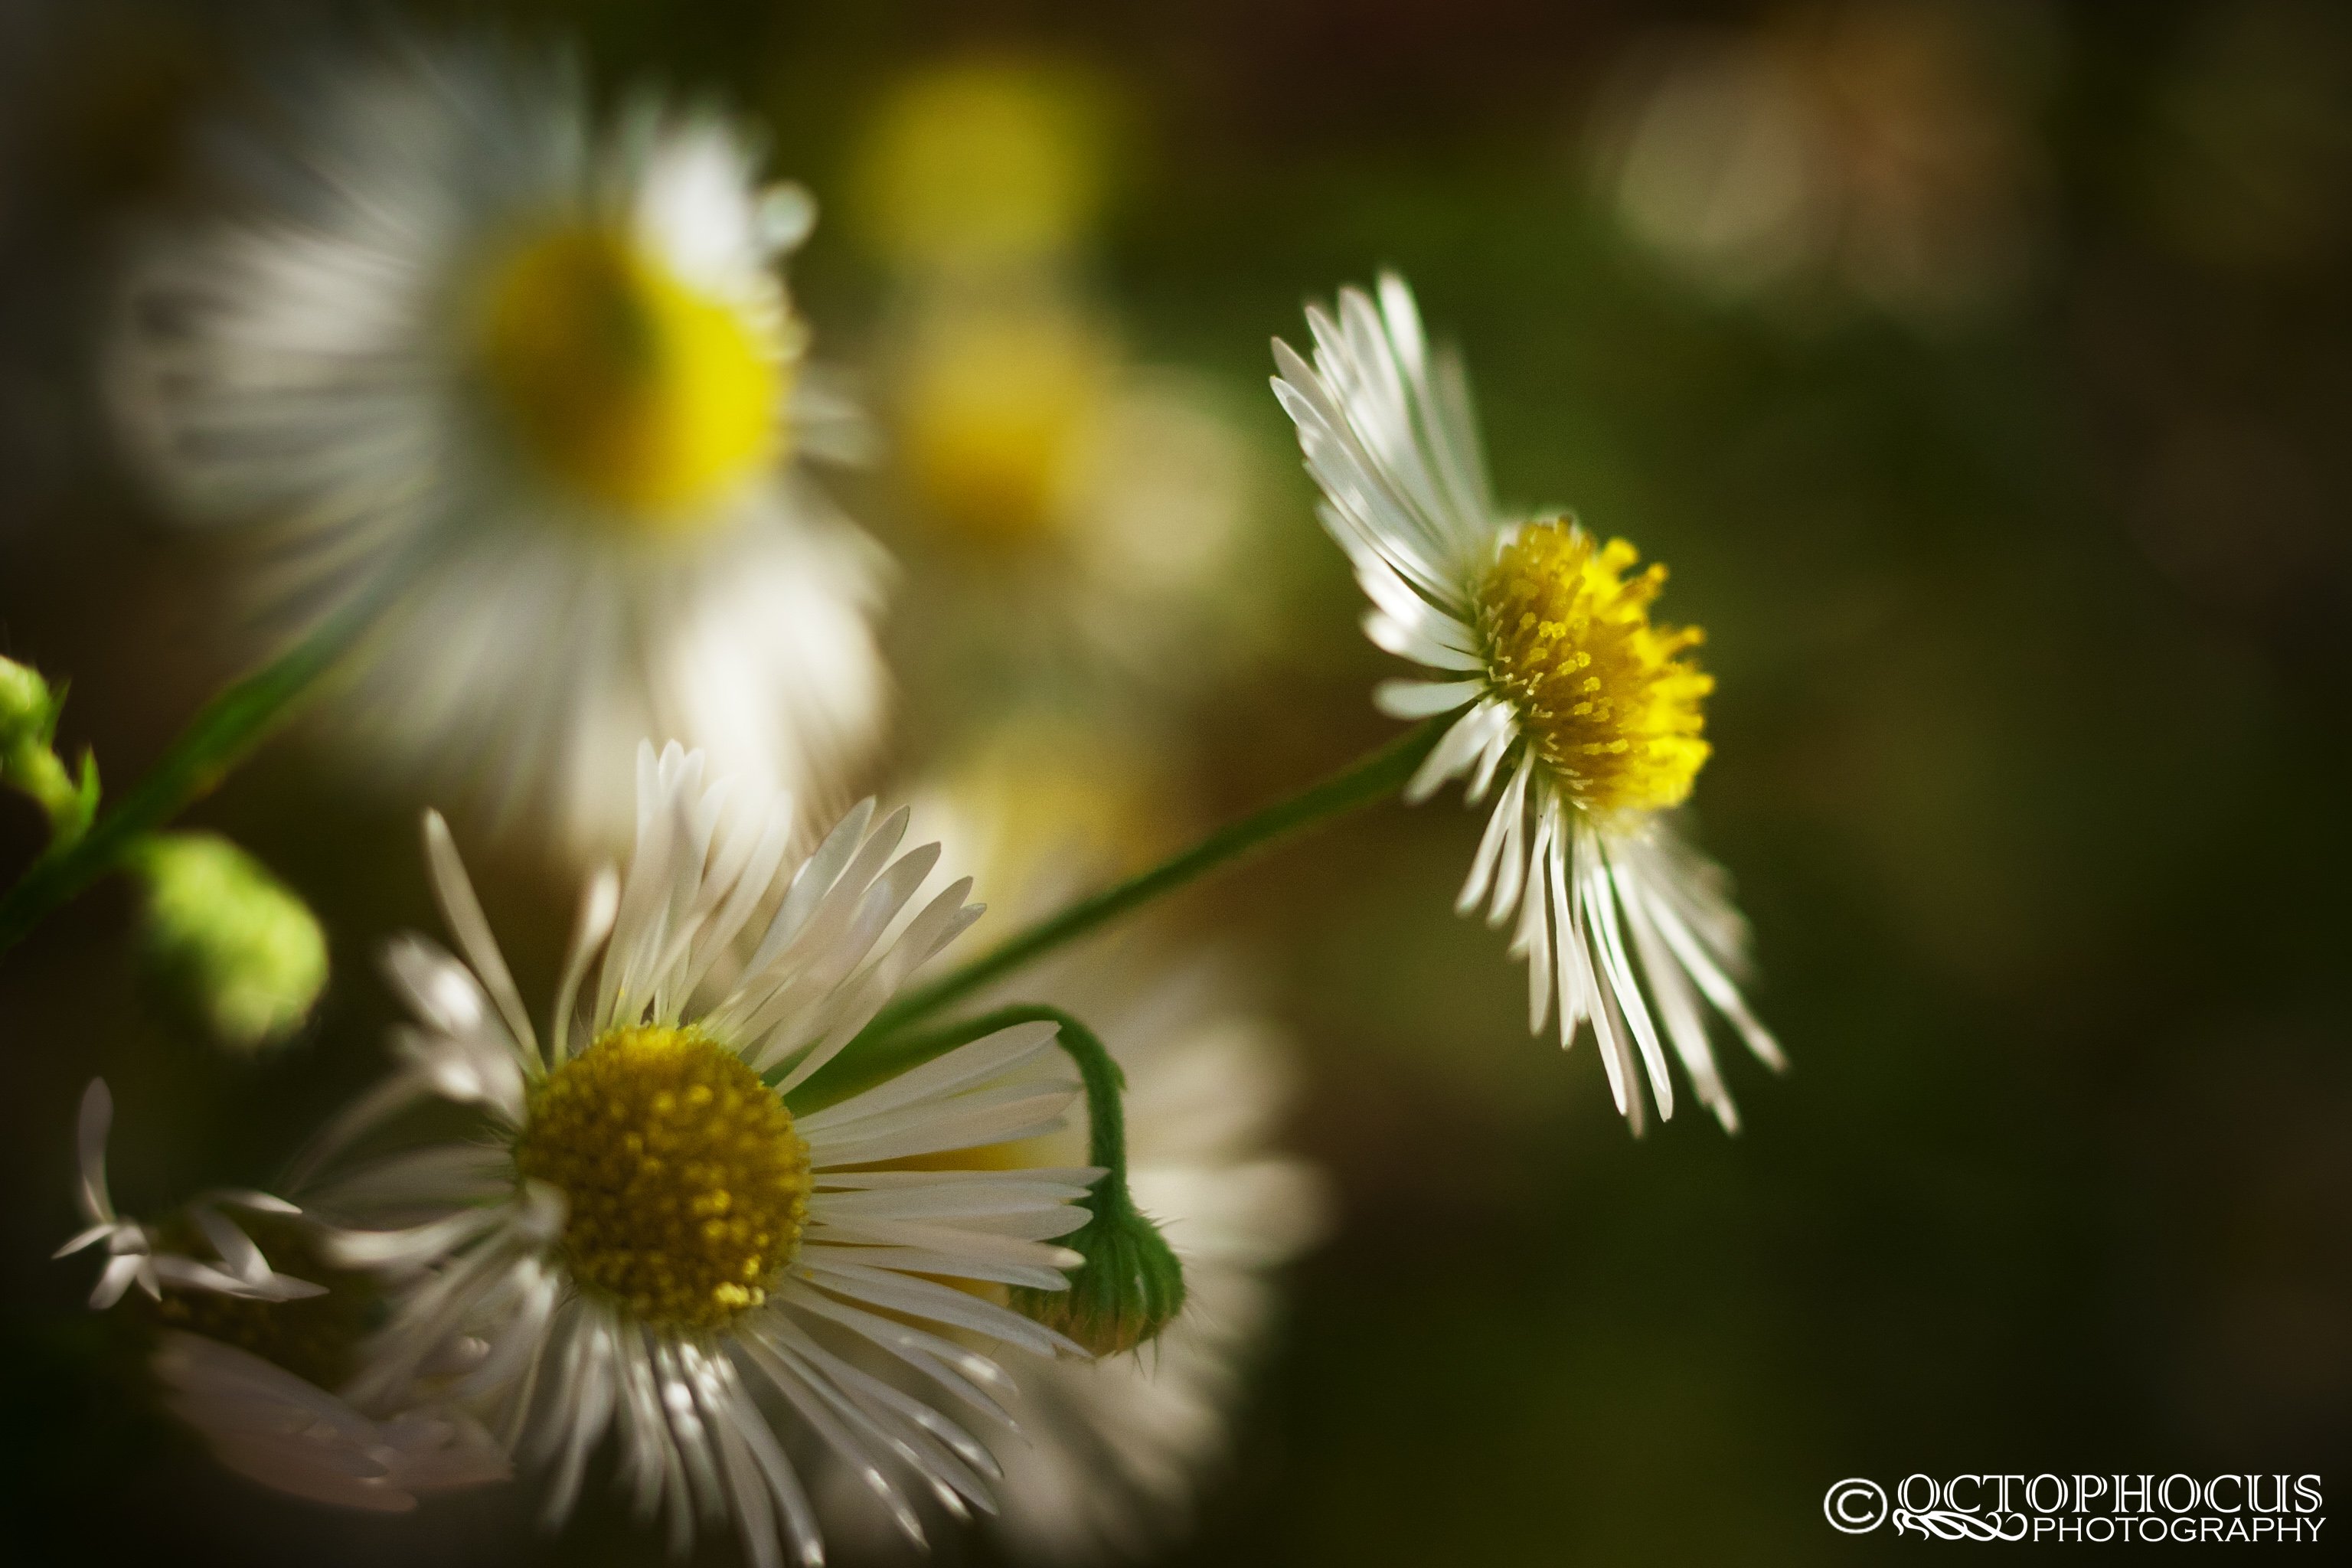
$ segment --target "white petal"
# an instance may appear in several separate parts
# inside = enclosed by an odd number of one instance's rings
[[[1482,681],[1440,682],[1393,679],[1381,682],[1375,691],[1375,705],[1388,716],[1407,721],[1448,712],[1475,700],[1485,689]]]
[[[108,1186],[105,1154],[112,1111],[111,1094],[102,1079],[93,1079],[84,1091],[78,1116],[77,1144],[79,1187],[78,1195],[84,1217],[94,1225],[111,1225],[116,1218]]]
[[[499,1009],[514,1040],[528,1051],[536,1055],[537,1044],[529,1016],[465,871],[445,820],[438,812],[429,810],[425,814],[424,837],[431,879],[437,902],[467,960]]]

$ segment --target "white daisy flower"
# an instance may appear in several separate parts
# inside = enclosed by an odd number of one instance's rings
[[[171,500],[197,522],[245,524],[263,547],[254,583],[264,625],[289,640],[331,616],[397,589],[329,715],[364,764],[457,782],[499,826],[521,823],[574,847],[621,848],[633,821],[629,759],[644,735],[681,739],[759,786],[834,790],[876,732],[885,680],[868,622],[883,563],[876,547],[838,516],[796,460],[855,456],[865,438],[853,413],[803,363],[807,335],[774,268],[812,227],[814,205],[798,186],[758,186],[755,152],[720,119],[638,97],[600,121],[577,70],[491,53],[410,49],[398,58],[321,76],[293,109],[284,145],[249,145],[231,170],[254,189],[250,213],[155,245],[133,274],[113,375],[128,426]]]
[[[479,1108],[482,1136],[394,1155],[320,1190],[316,1201],[345,1212],[404,1213],[408,1228],[341,1231],[337,1257],[406,1279],[356,1388],[399,1387],[456,1337],[479,1339],[486,1352],[454,1391],[487,1403],[512,1443],[552,1470],[549,1519],[570,1512],[593,1450],[614,1434],[625,1483],[684,1550],[698,1514],[730,1516],[759,1563],[822,1561],[818,1527],[763,1399],[849,1462],[912,1540],[922,1534],[901,1473],[956,1515],[990,1507],[996,1461],[933,1404],[942,1393],[1000,1422],[1011,1384],[997,1364],[942,1331],[963,1331],[1047,1357],[1077,1348],[1037,1323],[946,1280],[1061,1290],[1079,1254],[1049,1242],[1082,1226],[1091,1167],[1001,1172],[944,1168],[949,1152],[1039,1134],[1058,1125],[1075,1086],[1021,1072],[1055,1045],[1052,1024],[1007,1027],[827,1105],[797,1095],[894,994],[901,981],[976,919],[966,879],[909,910],[940,851],[934,844],[893,858],[908,819],[858,806],[801,866],[786,865],[791,814],[781,797],[705,787],[700,754],[641,752],[639,835],[627,877],[593,882],[541,1046],[441,822],[427,817],[428,860],[464,963],[417,938],[394,947],[388,966],[416,1021],[397,1038],[404,1069],[324,1135],[328,1151],[426,1094]],[[931,1399],[913,1398],[846,1359],[861,1346],[925,1375]]]
[[[1601,543],[1570,518],[1509,521],[1491,496],[1465,375],[1452,354],[1430,353],[1410,289],[1392,274],[1381,279],[1378,304],[1358,289],[1342,290],[1336,317],[1310,307],[1314,364],[1276,341],[1275,392],[1297,424],[1307,464],[1326,495],[1319,513],[1374,605],[1364,625],[1372,642],[1435,673],[1433,679],[1390,680],[1376,694],[1383,712],[1412,719],[1459,712],[1406,789],[1416,802],[1465,773],[1473,804],[1502,786],[1457,907],[1465,914],[1484,902],[1494,926],[1518,918],[1511,950],[1528,963],[1532,1031],[1556,1013],[1563,1047],[1591,1020],[1617,1106],[1638,1131],[1643,1122],[1643,1068],[1661,1117],[1674,1110],[1664,1047],[1672,1045],[1700,1097],[1727,1129],[1738,1118],[1713,1058],[1702,1001],[1729,1020],[1755,1054],[1778,1068],[1783,1056],[1741,997],[1749,939],[1718,868],[1685,844],[1666,813],[1685,800],[1706,755],[1701,703],[1713,683],[1689,656],[1702,634],[1650,621],[1664,567],[1626,577],[1636,552],[1621,539]]]
[[[212,1263],[165,1247],[158,1231],[122,1218],[113,1209],[103,1163],[112,1101],[103,1081],[94,1080],[84,1095],[79,1121],[80,1205],[94,1224],[58,1252],[61,1257],[105,1240],[111,1256],[90,1304],[110,1308],[135,1281],[156,1304],[152,1315],[163,1326],[150,1363],[168,1410],[201,1436],[224,1468],[276,1490],[317,1501],[375,1511],[411,1510],[421,1492],[465,1488],[509,1479],[511,1469],[504,1453],[475,1420],[462,1413],[428,1405],[406,1409],[383,1419],[369,1415],[294,1369],[297,1364],[323,1376],[356,1349],[359,1315],[324,1286],[276,1270],[250,1235],[221,1212],[231,1205],[280,1226],[301,1211],[281,1199],[256,1192],[209,1193],[186,1207],[181,1229],[200,1237],[217,1253]]]

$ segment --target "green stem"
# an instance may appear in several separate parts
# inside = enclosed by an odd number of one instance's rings
[[[116,865],[126,852],[209,790],[290,714],[298,699],[373,625],[388,595],[381,590],[349,605],[273,661],[220,691],[195,717],[157,763],[77,840],[55,843],[0,900],[0,953],[13,946],[53,911]]]
[[[1440,737],[1444,720],[1431,720],[1300,793],[1276,803],[1219,830],[1160,865],[1075,903],[941,978],[904,994],[878,1015],[865,1033],[883,1038],[1129,910],[1141,906],[1212,870],[1323,821],[1381,799],[1402,788]]]

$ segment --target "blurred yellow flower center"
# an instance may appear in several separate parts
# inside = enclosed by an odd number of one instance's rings
[[[1041,63],[971,59],[934,69],[906,81],[889,96],[852,173],[870,237],[894,262],[911,266],[998,265],[1047,256],[1070,245],[1087,228],[1102,193],[1102,114],[1087,79]]]
[[[1653,626],[1648,613],[1666,577],[1660,563],[1628,580],[1637,552],[1622,539],[1599,546],[1574,523],[1556,521],[1524,526],[1492,567],[1479,595],[1480,619],[1488,651],[1490,680],[1515,706],[1528,742],[1558,775],[1577,805],[1591,812],[1669,807],[1684,801],[1711,749],[1704,740],[1702,703],[1714,680],[1684,655],[1704,639],[1700,629]]]
[[[981,310],[933,324],[920,339],[906,373],[900,401],[903,442],[913,477],[932,520],[979,542],[1001,545],[1024,542],[1054,529],[1108,379],[1102,346],[1082,324],[1055,310]]]
[[[614,1300],[637,1321],[660,1329],[708,1331],[761,1304],[799,1243],[812,1185],[808,1152],[781,1100],[741,1058],[693,1028],[646,1026],[609,1031],[534,1089],[514,1157],[519,1174],[558,1187],[569,1202],[562,1248],[572,1277],[583,1289]]]
[[[648,534],[679,533],[708,523],[719,499],[775,456],[781,437],[779,408],[790,366],[783,347],[744,306],[693,287],[616,230],[583,225],[541,235],[518,248],[492,271],[481,344],[486,378],[526,458],[548,479]]]

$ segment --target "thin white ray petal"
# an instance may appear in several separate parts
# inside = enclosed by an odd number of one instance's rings
[[[1756,1056],[1777,1070],[1786,1069],[1787,1060],[1772,1035],[1753,1015],[1738,987],[1721,970],[1689,931],[1670,903],[1647,889],[1648,908],[1666,941],[1703,994],[1719,1013],[1730,1020]]]
[[[436,902],[471,967],[492,999],[514,1040],[530,1055],[538,1055],[538,1045],[529,1016],[458,856],[446,824],[438,812],[427,810],[424,821],[424,839]]]
[[[1673,1089],[1658,1033],[1625,953],[1612,883],[1604,865],[1599,833],[1584,825],[1578,833],[1575,872],[1589,926],[1596,937],[1595,951],[1623,1019],[1629,1025],[1641,1053],[1661,1120],[1670,1120],[1673,1113]]]
[[[599,868],[590,880],[572,937],[551,1021],[551,1049],[558,1065],[575,1053],[572,1045],[580,989],[591,964],[612,931],[618,908],[620,883],[616,871],[609,865]]]
[[[79,1181],[78,1197],[84,1217],[94,1225],[111,1226],[118,1219],[111,1202],[106,1170],[106,1151],[112,1113],[111,1093],[102,1078],[94,1078],[87,1087],[79,1105],[77,1130],[77,1152]]]
[[[1483,681],[1433,682],[1402,679],[1382,681],[1375,689],[1375,706],[1387,716],[1402,720],[1421,719],[1448,712],[1475,700],[1484,690]]]

